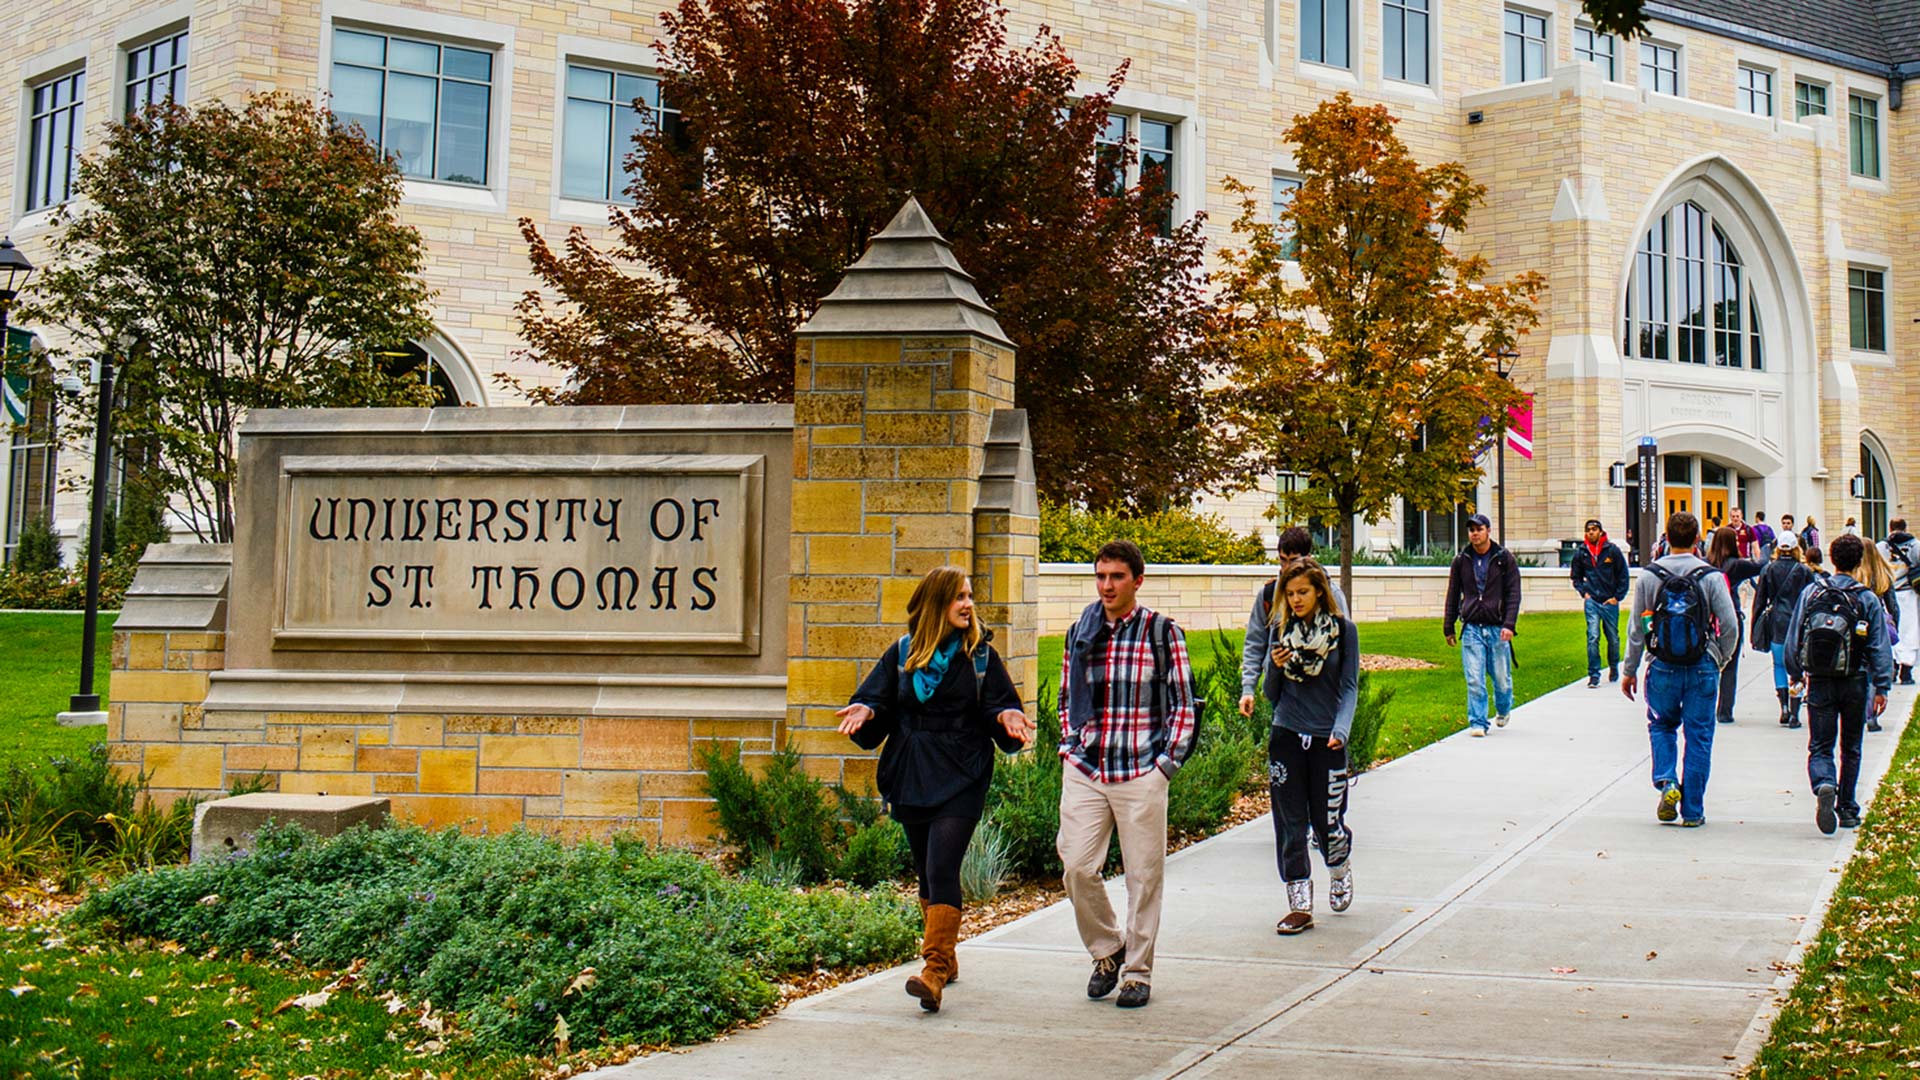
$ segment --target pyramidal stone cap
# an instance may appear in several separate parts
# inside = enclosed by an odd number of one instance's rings
[[[840,283],[796,333],[804,337],[837,336],[976,336],[1013,348],[989,306],[916,199],[911,196],[883,231],[874,236],[862,257],[849,268]]]

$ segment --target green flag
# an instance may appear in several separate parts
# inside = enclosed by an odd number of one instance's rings
[[[34,335],[30,332],[9,327],[6,331],[4,355],[4,397],[7,420],[13,424],[25,423],[27,419],[27,402],[31,381],[28,366]]]

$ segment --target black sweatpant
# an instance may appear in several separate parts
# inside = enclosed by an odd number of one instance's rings
[[[1872,705],[1872,695],[1867,678],[1863,675],[1845,678],[1810,678],[1806,697],[1809,739],[1808,770],[1811,787],[1816,789],[1823,783],[1837,783],[1837,809],[1848,814],[1858,814],[1856,792],[1866,720]],[[1834,759],[1837,741],[1839,766],[1836,780]]]
[[[921,898],[931,903],[958,907],[962,905],[960,869],[977,822],[975,818],[939,817],[926,822],[903,823],[910,845]]]
[[[1716,722],[1731,722],[1738,684],[1740,654],[1747,640],[1744,611],[1740,616],[1740,629],[1739,642],[1728,661],[1720,670],[1718,695],[1716,707]]]
[[[1324,736],[1309,737],[1277,726],[1271,729],[1269,749],[1269,782],[1280,875],[1284,883],[1310,879],[1309,830],[1316,836],[1328,868],[1343,866],[1350,854],[1352,834],[1345,822],[1348,759],[1345,747],[1330,749]]]

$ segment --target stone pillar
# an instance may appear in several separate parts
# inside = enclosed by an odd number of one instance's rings
[[[210,673],[225,667],[228,596],[232,557],[229,545],[155,544],[146,551],[114,626],[107,738],[115,767],[127,776],[147,774],[150,794],[161,801],[222,792],[234,776],[261,771],[273,763],[258,756],[284,748],[230,746],[231,732],[205,729],[203,702],[207,694]]]
[[[970,568],[981,610],[1028,697],[1034,689],[1037,505],[1033,500],[1030,444],[1024,439],[1024,414],[1012,414],[1015,350],[918,202],[910,199],[798,333],[794,415],[794,477],[789,565],[788,702],[785,743],[805,755],[812,775],[858,788],[871,787],[875,761],[837,733],[834,715],[890,642],[904,633],[906,600],[927,570],[948,563]],[[991,478],[987,451],[998,411],[1003,417]]]

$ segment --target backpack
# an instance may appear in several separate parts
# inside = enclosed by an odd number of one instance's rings
[[[1154,612],[1149,629],[1149,640],[1153,652],[1155,668],[1153,706],[1153,715],[1162,718],[1168,716],[1171,710],[1166,700],[1166,677],[1173,667],[1170,647],[1172,619]],[[1188,691],[1193,704],[1195,740],[1188,756],[1198,747],[1198,741],[1206,706],[1206,698],[1201,692],[1196,673],[1190,661],[1188,676]]]
[[[972,658],[975,677],[976,701],[982,696],[989,663],[990,651],[983,640],[980,647],[975,650]],[[903,686],[906,673],[905,664],[910,651],[911,641],[911,633],[901,637],[896,648],[897,671]]]
[[[1679,575],[1655,563],[1648,569],[1661,583],[1654,601],[1648,641],[1657,659],[1678,666],[1693,666],[1707,655],[1707,642],[1714,632],[1710,600],[1701,584],[1704,579],[1720,571],[1706,564]]]
[[[1800,668],[1805,674],[1815,677],[1838,678],[1853,674],[1858,660],[1853,645],[1857,625],[1863,625],[1861,610],[1848,591],[1821,582],[1805,600],[1798,658]]]

